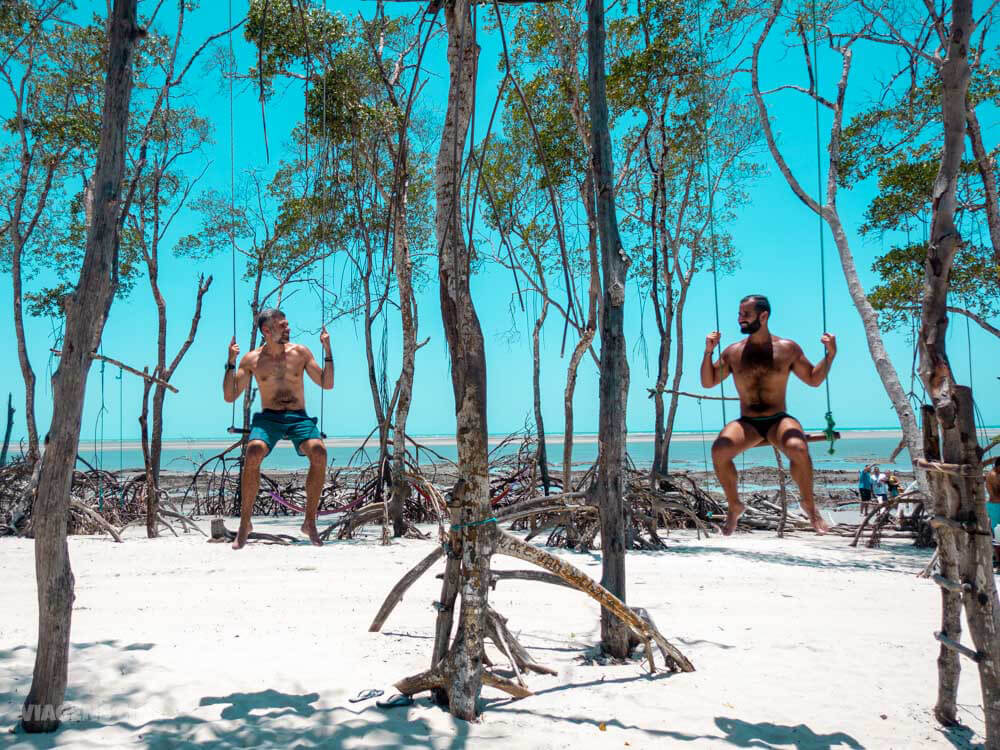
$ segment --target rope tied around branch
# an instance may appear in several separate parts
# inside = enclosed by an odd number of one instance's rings
[[[458,531],[464,528],[475,527],[482,526],[497,522],[497,517],[491,517],[486,519],[462,524],[455,524],[450,526],[451,531]]]

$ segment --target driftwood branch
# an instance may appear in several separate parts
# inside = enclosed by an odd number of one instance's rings
[[[107,357],[96,352],[90,352],[90,359],[101,361],[116,366],[149,382],[163,387],[174,393],[179,393],[178,389],[169,383],[154,376],[144,373],[117,360]],[[53,348],[49,350],[56,356],[61,356],[62,351]]]

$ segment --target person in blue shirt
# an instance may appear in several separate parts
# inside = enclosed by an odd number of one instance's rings
[[[872,497],[872,478],[870,470],[871,465],[865,465],[859,473],[858,490],[862,502],[866,503],[870,501]]]

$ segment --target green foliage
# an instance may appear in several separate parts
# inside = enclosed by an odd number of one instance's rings
[[[872,269],[882,280],[870,290],[869,299],[879,313],[880,325],[885,329],[895,329],[912,323],[915,315],[919,319],[919,310],[922,300],[926,244],[912,243],[901,247],[894,247],[874,261]],[[988,320],[1000,313],[1000,293],[995,284],[984,284],[983,279],[996,278],[998,271],[993,261],[991,248],[970,243],[962,248],[956,256],[949,282],[950,304],[970,311]]]

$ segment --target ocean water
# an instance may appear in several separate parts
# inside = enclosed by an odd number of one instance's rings
[[[811,443],[810,450],[816,468],[830,470],[858,470],[864,463],[878,462],[884,467],[905,471],[912,469],[907,451],[902,451],[893,465],[887,459],[899,442],[899,436],[852,436],[848,433],[835,444],[834,453],[830,454],[828,443]],[[143,466],[142,452],[136,444],[106,441],[103,445],[81,442],[79,456],[91,465],[112,471],[137,469]],[[181,441],[174,440],[165,444],[162,457],[163,469],[173,471],[191,471],[226,447],[228,442],[199,440]],[[683,434],[673,441],[670,453],[671,468],[675,470],[705,470],[711,468],[709,450],[715,433],[706,436]],[[375,457],[377,446],[370,443],[366,455],[357,453],[363,439],[337,437],[326,440],[330,466],[367,463]],[[287,470],[304,469],[307,461],[296,453],[289,442],[282,440],[265,460],[264,468]],[[652,461],[653,443],[649,435],[634,435],[628,441],[628,454],[637,467],[648,467]],[[777,465],[771,447],[760,447],[749,450],[736,461],[738,468]],[[574,441],[573,463],[591,464],[596,459],[598,444],[593,436],[581,435]],[[457,460],[457,451],[453,439],[437,437],[425,439],[435,453],[451,461]],[[561,465],[563,448],[561,436],[555,436],[546,443],[551,464]],[[424,464],[442,460],[426,450],[419,450],[419,461]],[[514,443],[497,449],[494,456],[515,453],[518,445]]]

